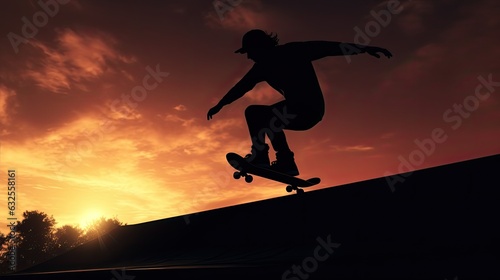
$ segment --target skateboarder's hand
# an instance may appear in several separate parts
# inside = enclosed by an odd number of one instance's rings
[[[367,53],[377,58],[380,58],[380,55],[377,53],[381,53],[388,58],[390,58],[392,57],[392,53],[386,49],[378,47],[367,47],[366,50]]]
[[[208,111],[207,116],[207,120],[208,120],[212,119],[213,115],[217,114],[222,108],[222,106],[217,105],[213,107]]]

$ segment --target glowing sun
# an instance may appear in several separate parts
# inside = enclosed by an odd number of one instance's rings
[[[81,227],[81,228],[86,229],[92,225],[95,221],[103,216],[101,212],[97,210],[92,210],[88,211],[81,216],[79,223]]]

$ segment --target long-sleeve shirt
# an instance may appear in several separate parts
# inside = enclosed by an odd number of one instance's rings
[[[284,96],[290,112],[302,113],[303,112],[324,114],[324,98],[313,66],[312,61],[328,56],[344,55],[349,54],[356,54],[363,51],[350,44],[345,44],[337,42],[321,41],[309,41],[305,42],[293,42],[282,45],[278,45],[271,50],[262,61],[256,62],[253,66],[244,76],[224,97],[221,101],[222,106],[228,104],[239,98],[252,89],[258,83],[264,81]]]

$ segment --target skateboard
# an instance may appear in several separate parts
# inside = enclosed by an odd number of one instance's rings
[[[273,171],[269,169],[255,166],[247,162],[246,159],[235,153],[228,153],[226,156],[228,163],[234,168],[238,170],[233,173],[233,179],[239,179],[244,176],[246,183],[250,183],[254,180],[251,174],[261,177],[275,181],[287,184],[286,189],[287,192],[291,192],[295,190],[297,194],[301,194],[305,192],[302,188],[310,187],[316,185],[320,183],[321,179],[316,177],[305,180],[296,177],[281,173]]]

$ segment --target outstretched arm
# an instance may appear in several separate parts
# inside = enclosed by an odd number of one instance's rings
[[[308,41],[306,42],[299,42],[289,43],[293,48],[297,48],[297,52],[298,51],[307,55],[310,60],[315,60],[323,58],[329,56],[335,56],[356,55],[362,53],[367,53],[378,58],[381,57],[376,53],[380,52],[389,58],[393,56],[388,50],[378,47],[361,45],[357,44],[329,41]]]
[[[259,80],[256,77],[254,68],[252,68],[238,83],[229,90],[226,94],[218,103],[218,104],[213,107],[208,111],[207,116],[207,120],[212,119],[213,115],[217,114],[221,110],[223,106],[227,105],[242,97],[244,94],[253,89],[256,84]]]
[[[346,43],[342,43],[341,47],[344,48],[344,55],[349,55],[361,53],[365,52],[372,56],[377,57],[375,58],[380,58],[380,55],[377,53],[381,53],[385,56],[390,59],[392,57],[392,53],[386,49],[378,47],[372,46],[368,46],[358,45]]]
[[[217,114],[222,108],[222,107],[231,103],[240,98],[247,92],[253,88],[248,85],[243,85],[240,80],[240,82],[236,84],[233,88],[231,88],[228,92],[218,103],[218,104],[213,107],[208,111],[207,116],[207,120],[208,120],[212,119],[213,115]]]

